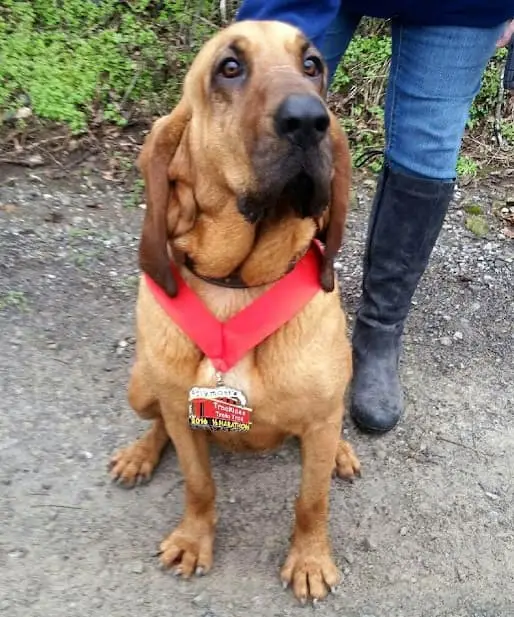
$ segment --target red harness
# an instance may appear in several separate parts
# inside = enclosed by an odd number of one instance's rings
[[[290,320],[320,291],[319,273],[321,246],[315,241],[305,255],[290,272],[280,279],[249,305],[224,322],[220,322],[206,307],[200,299],[182,278],[173,264],[171,266],[177,282],[177,294],[173,299],[147,275],[144,275],[148,286],[161,306],[170,317],[212,362],[216,370],[222,373],[226,372],[236,364],[252,349]]]

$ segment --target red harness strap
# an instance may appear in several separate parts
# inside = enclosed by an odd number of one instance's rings
[[[320,291],[319,274],[319,259],[321,248],[318,243],[314,243],[290,273],[280,279],[249,305],[225,322],[221,322],[212,314],[179,274],[175,266],[171,266],[176,278],[178,291],[176,297],[170,298],[148,275],[144,275],[148,286],[161,306],[170,317],[212,362],[217,371],[226,372],[245,356],[247,352],[254,348],[283,325],[289,321]]]

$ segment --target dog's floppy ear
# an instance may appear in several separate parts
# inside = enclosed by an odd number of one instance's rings
[[[141,270],[147,274],[172,297],[177,294],[177,286],[171,271],[167,249],[168,233],[168,205],[171,198],[170,187],[169,168],[190,117],[189,107],[183,99],[169,115],[159,118],[154,124],[150,133],[146,138],[137,162],[138,166],[142,173],[145,185],[146,208],[139,248],[139,263]]]
[[[319,237],[325,244],[325,251],[323,257],[321,273],[321,285],[324,291],[328,292],[333,291],[335,284],[334,260],[341,246],[344,234],[347,214],[350,198],[352,164],[347,139],[336,117],[330,112],[330,133],[332,144],[333,176],[331,182],[331,201],[328,209],[323,217],[324,225]]]

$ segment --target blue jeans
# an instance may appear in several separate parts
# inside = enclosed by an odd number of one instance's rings
[[[471,105],[480,88],[482,76],[488,62],[495,50],[495,45],[505,25],[489,28],[476,28],[452,26],[413,26],[400,23],[392,19],[392,56],[385,105],[385,131],[386,135],[385,154],[388,164],[394,169],[422,177],[450,182],[454,180],[460,147]],[[360,20],[360,16],[348,13],[341,9],[324,37],[316,40],[327,61],[331,80]]]

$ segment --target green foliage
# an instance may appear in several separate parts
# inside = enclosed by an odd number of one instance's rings
[[[12,290],[0,296],[0,311],[10,307],[12,308],[16,308],[20,310],[25,310],[27,304],[27,300],[24,292],[20,291],[16,291]]]
[[[457,174],[460,176],[472,177],[476,176],[478,170],[478,166],[477,162],[472,159],[468,156],[464,155],[460,155],[457,164]]]
[[[473,215],[482,215],[483,211],[482,207],[478,204],[470,204],[463,207],[466,213]]]
[[[495,54],[489,63],[484,73],[480,90],[475,99],[471,109],[468,123],[468,127],[472,129],[480,122],[485,120],[491,122],[493,117],[497,98],[500,81],[500,72],[507,53],[506,47],[497,50]]]
[[[476,215],[472,215],[466,218],[465,223],[466,228],[478,237],[482,237],[486,236],[489,230],[489,226],[487,220],[482,216]]]
[[[19,108],[29,106],[37,118],[67,123],[74,132],[82,132],[89,126],[107,122],[122,125],[136,114],[165,113],[177,100],[185,70],[201,45],[220,25],[218,0],[0,0],[0,117],[12,117]],[[391,52],[389,24],[381,20],[363,19],[332,82],[332,102],[350,138],[354,156],[358,157],[369,148],[381,147],[383,143],[383,105]],[[506,50],[498,50],[485,73],[482,86],[471,111],[469,127],[474,133],[490,127],[498,90],[500,68]],[[514,122],[510,108],[502,123],[502,133],[507,143],[514,144]],[[459,173],[476,174],[476,164],[462,156],[459,162]],[[367,164],[372,169],[378,169],[380,163],[376,159]],[[228,3],[233,11],[238,2]]]
[[[147,0],[35,0],[30,1],[4,0],[0,9],[0,110],[12,111],[29,102],[35,114],[41,118],[67,123],[76,132],[84,130],[88,123],[107,121],[124,124],[126,109],[136,102],[140,110],[162,112],[170,107],[180,88],[180,77],[201,42],[214,30],[207,17],[212,17],[215,3],[211,1],[163,0],[158,3]]]

